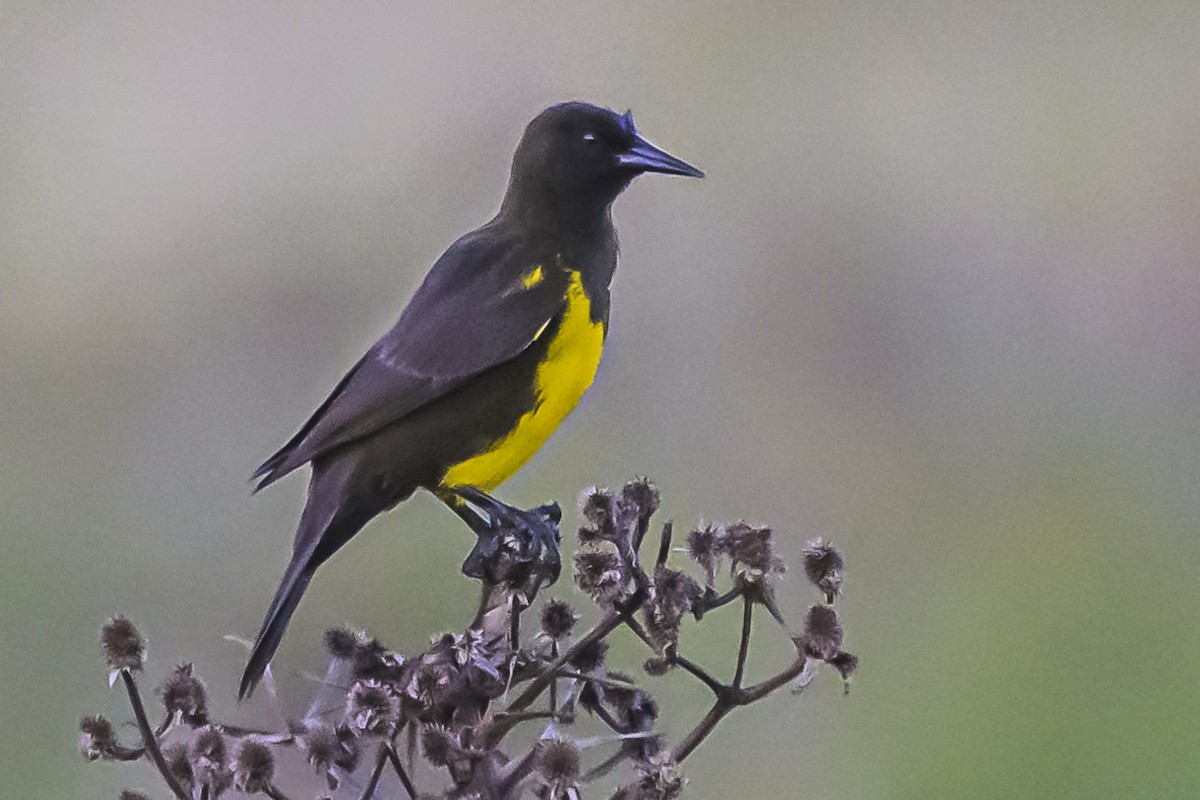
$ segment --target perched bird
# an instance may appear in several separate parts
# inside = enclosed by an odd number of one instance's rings
[[[487,519],[470,509],[464,498],[494,516],[537,522],[537,513],[508,507],[488,495],[533,455],[574,407],[593,380],[608,327],[611,280],[619,252],[610,205],[635,177],[647,171],[703,178],[701,171],[652,145],[638,134],[630,114],[573,101],[549,107],[529,123],[514,155],[508,187],[496,217],[459,239],[436,261],[396,323],[341,380],[303,427],[253,474],[259,490],[308,462],[313,469],[290,561],[258,635],[240,683],[239,699],[249,695],[261,678],[315,570],[372,519],[423,488],[439,497],[479,533]]]

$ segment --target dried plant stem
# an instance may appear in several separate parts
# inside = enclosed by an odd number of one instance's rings
[[[697,725],[673,750],[673,756],[677,762],[681,762],[689,756],[727,714],[735,708],[756,702],[800,675],[805,667],[806,659],[802,653],[791,666],[776,675],[758,684],[743,689],[743,683],[752,627],[754,602],[747,596],[743,596],[743,608],[742,629],[734,677],[730,685],[723,685],[701,667],[671,650],[667,656],[676,664],[700,680],[713,691],[716,697],[715,703]]]
[[[583,681],[590,681],[601,685],[610,686],[627,689],[636,688],[636,684],[630,681],[624,680],[619,680],[610,676],[589,675],[573,670],[558,670],[555,677],[573,679]]]
[[[603,705],[597,705],[593,710],[594,715],[616,733],[620,734],[629,732],[624,725],[618,722]]]
[[[540,711],[536,712],[523,712],[512,714],[503,712],[499,713],[487,728],[488,736],[498,741],[520,723],[528,721],[548,719],[556,719],[557,715],[548,711]]]
[[[699,665],[680,655],[673,648],[668,654],[671,663],[678,665],[704,683],[715,695],[720,696],[727,688]]]
[[[397,754],[390,744],[384,744],[384,751],[387,758],[391,763],[407,793],[411,800],[416,800],[418,794],[414,784],[409,777],[402,764]]]
[[[745,705],[762,699],[775,690],[785,685],[792,680],[800,676],[806,666],[806,659],[802,654],[791,666],[778,674],[760,683],[738,691],[738,705]]]
[[[371,800],[380,779],[383,769],[387,762],[387,756],[386,749],[390,746],[386,743],[381,743],[378,749],[375,763],[368,780],[361,795],[361,800]]]
[[[514,651],[520,648],[520,617],[525,608],[515,594],[510,599],[510,622],[509,645]]]
[[[630,617],[625,620],[625,625],[645,644],[653,650],[657,650],[657,645],[637,619],[633,617]]]
[[[553,675],[549,685],[549,703],[550,711],[552,715],[557,713],[558,703],[557,691],[558,685],[558,675]],[[559,656],[559,649],[557,641],[552,641],[551,646],[551,659],[556,661]]]
[[[179,800],[191,800],[191,796],[182,787],[171,772],[151,728],[137,687],[132,675],[128,669],[121,669],[120,674],[130,700],[130,703],[142,737],[144,746],[168,787]]]
[[[660,540],[660,545],[658,554],[656,560],[656,567],[661,567],[665,565],[670,553],[673,530],[673,521],[667,521],[664,525]]]
[[[743,595],[744,591],[741,586],[736,586],[719,596],[715,596],[710,599],[706,599],[702,601],[702,612],[705,613],[715,610],[729,603]]]
[[[734,709],[755,703],[799,678],[808,679],[807,659],[829,663],[848,682],[858,658],[840,649],[843,631],[832,605],[809,606],[801,634],[792,633],[775,601],[774,586],[784,561],[775,556],[771,529],[742,522],[697,528],[688,534],[686,551],[703,571],[704,582],[671,565],[673,524],[661,524],[659,542],[642,553],[660,497],[652,485],[640,478],[616,493],[589,487],[580,503],[588,526],[580,529],[581,550],[575,561],[575,583],[591,597],[599,620],[579,635],[573,633],[580,616],[567,602],[552,599],[524,632],[522,618],[563,565],[545,554],[546,540],[505,517],[472,550],[470,573],[481,581],[476,617],[463,632],[435,636],[426,651],[406,657],[363,633],[340,627],[325,633],[332,662],[317,686],[335,686],[346,693],[346,707],[323,703],[327,693],[319,688],[304,723],[268,730],[223,724],[209,717],[206,689],[189,664],[178,666],[160,692],[165,715],[153,730],[134,674],[144,662],[144,641],[126,617],[113,617],[100,632],[106,661],[124,683],[142,740],[140,748],[123,747],[112,724],[101,715],[81,718],[81,750],[89,760],[151,760],[176,800],[210,800],[232,782],[271,800],[290,800],[271,780],[276,749],[295,748],[328,779],[331,792],[361,800],[427,798],[509,800],[527,796],[576,800],[599,789],[591,782],[630,761],[637,776],[611,798],[676,797],[685,780],[678,765],[692,755]],[[658,703],[639,679],[614,670],[608,653],[621,626],[650,650],[642,669],[653,678],[678,667],[712,692],[711,703],[680,739],[666,740]],[[681,627],[689,615],[697,620],[739,599],[742,606],[738,636],[729,631],[720,674],[680,654]],[[757,614],[760,639],[777,631],[773,624],[762,630],[761,604],[797,648],[787,668],[748,686],[753,626]],[[804,575],[826,597],[841,584],[842,555],[819,539],[805,549]],[[621,743],[598,767],[582,770],[580,753],[588,747]],[[522,723],[535,720],[541,734],[505,740]],[[550,505],[538,508],[557,537],[558,512]],[[387,769],[393,769],[404,791],[382,784]],[[407,727],[407,765],[398,750],[400,735]],[[268,669],[264,685],[274,706],[279,706]],[[417,766],[419,748],[438,777]],[[727,628],[737,624],[732,612],[722,617]],[[420,795],[413,778],[429,784]],[[351,686],[338,686],[349,669]],[[224,756],[232,742],[236,759]]]
[[[718,699],[705,716],[689,734],[673,749],[672,756],[676,762],[683,762],[695,749],[712,731],[725,715],[729,713],[735,706],[731,703],[724,700]]]
[[[734,678],[731,685],[736,689],[741,687],[744,676],[746,662],[748,655],[753,613],[753,603],[748,596],[743,595],[743,611],[741,635]]]
[[[800,655],[794,663],[776,675],[758,684],[743,688],[710,683],[711,677],[704,682],[713,689],[717,696],[716,701],[705,716],[696,726],[673,750],[673,757],[677,762],[681,762],[688,757],[726,715],[735,708],[756,702],[798,677],[803,672],[806,662],[805,656]]]
[[[555,678],[556,674],[581,652],[609,635],[640,603],[640,598],[637,604],[631,603],[626,610],[611,610],[584,636],[545,669],[537,678],[533,679],[524,692],[509,704],[506,711],[510,713],[521,711],[533,703]]]

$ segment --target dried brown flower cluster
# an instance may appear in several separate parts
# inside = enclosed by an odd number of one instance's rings
[[[289,749],[303,755],[331,797],[505,799],[523,797],[553,800],[605,793],[615,800],[662,800],[679,796],[685,784],[681,766],[727,714],[789,684],[805,685],[822,662],[830,665],[848,682],[858,660],[842,649],[843,629],[832,603],[840,590],[844,565],[840,552],[818,539],[803,551],[803,572],[824,600],[806,610],[802,631],[793,632],[776,601],[775,585],[784,568],[771,530],[741,522],[692,530],[684,549],[699,570],[699,579],[668,562],[673,551],[671,523],[664,524],[651,560],[643,561],[642,549],[660,498],[652,484],[639,478],[616,492],[592,488],[581,494],[582,525],[574,565],[575,583],[599,608],[600,620],[578,635],[579,612],[559,599],[541,604],[538,631],[522,635],[523,614],[558,573],[559,562],[530,547],[530,531],[499,528],[476,544],[465,570],[481,581],[481,602],[475,618],[464,632],[438,636],[424,653],[401,655],[362,633],[337,628],[326,633],[326,646],[332,660],[326,683],[344,686],[340,707],[327,714],[317,710],[284,731],[256,731],[216,722],[210,718],[207,691],[188,663],[175,668],[158,688],[164,719],[152,729],[134,676],[144,667],[145,644],[126,618],[116,617],[103,628],[102,643],[109,666],[125,686],[141,736],[140,747],[122,746],[111,723],[101,717],[83,718],[81,748],[89,760],[151,760],[177,800],[215,799],[235,793],[285,798],[277,780],[277,756]],[[651,650],[643,671],[652,678],[678,669],[703,683],[713,693],[713,705],[685,736],[672,744],[659,731],[660,706],[637,678],[608,667],[609,636],[624,626]],[[729,603],[741,605],[741,630],[733,678],[724,682],[680,652],[680,631],[687,619],[698,621]],[[761,606],[795,646],[795,659],[770,678],[750,685],[744,681],[752,624]],[[557,527],[557,507],[545,506],[540,517]],[[588,722],[602,727],[601,735],[583,735]]]

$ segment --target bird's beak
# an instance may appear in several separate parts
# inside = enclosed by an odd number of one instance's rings
[[[639,135],[634,134],[634,144],[618,156],[618,161],[621,165],[632,168],[640,172],[653,172],[703,178],[705,173],[695,167],[673,156],[652,144]]]

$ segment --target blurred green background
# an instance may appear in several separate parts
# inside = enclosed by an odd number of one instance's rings
[[[77,752],[77,717],[91,711],[128,719],[120,694],[107,691],[95,633],[108,614],[128,613],[150,637],[150,688],[176,660],[194,659],[220,713],[228,715],[243,654],[224,634],[253,635],[285,562],[306,482],[298,475],[251,499],[249,471],[289,436],[366,346],[387,328],[441,249],[495,211],[522,126],[546,104],[574,97],[632,110],[646,136],[709,172],[705,182],[643,177],[615,206],[624,255],[614,285],[613,331],[596,386],[563,430],[502,492],[512,502],[571,501],[582,486],[650,474],[678,525],[743,517],[775,525],[787,556],[816,534],[842,545],[850,565],[842,613],[862,668],[848,699],[830,674],[805,693],[732,717],[688,765],[692,797],[983,798],[1194,798],[1200,789],[1200,535],[1200,92],[1200,6],[1193,2],[1066,3],[416,4],[174,3],[3,3],[0,7],[0,531],[0,763],[7,797],[113,797],[122,785],[156,786],[147,768],[86,764]],[[471,538],[428,496],[382,518],[318,574],[277,662],[289,705],[303,709],[302,670],[321,669],[320,631],[349,621],[409,650],[468,619],[475,593],[457,571]],[[682,689],[665,713],[679,729],[704,695]],[[697,655],[728,666],[730,644],[716,635],[692,642]],[[812,596],[791,573],[782,599],[797,617]]]

